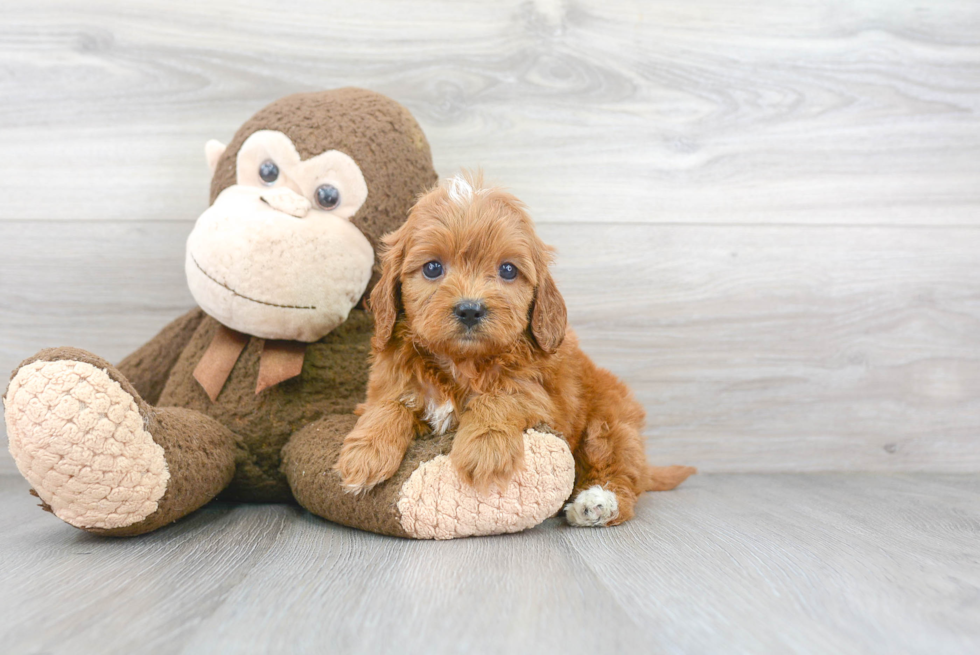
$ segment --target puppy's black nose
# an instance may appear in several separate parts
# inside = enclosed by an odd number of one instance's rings
[[[454,313],[458,321],[470,328],[472,328],[482,320],[486,314],[486,307],[484,303],[479,301],[465,300],[456,304],[454,308]]]

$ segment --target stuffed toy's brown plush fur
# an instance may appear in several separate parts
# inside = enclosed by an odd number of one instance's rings
[[[436,181],[426,137],[408,111],[382,95],[354,88],[285,97],[260,111],[240,128],[228,146],[209,141],[205,149],[212,171],[211,204],[189,235],[185,265],[189,286],[200,307],[179,318],[116,367],[78,348],[47,349],[24,361],[13,373],[4,401],[11,454],[46,508],[70,524],[93,533],[115,536],[140,535],[173,522],[219,496],[233,501],[297,502],[329,520],[381,533],[420,538],[442,538],[515,531],[535,525],[557,512],[571,491],[575,466],[566,442],[541,425],[524,433],[525,469],[501,492],[479,493],[460,481],[448,459],[452,434],[423,436],[407,451],[403,464],[387,482],[360,496],[345,494],[335,466],[343,439],[355,425],[354,409],[365,396],[373,321],[361,306],[379,274],[375,250],[382,236],[402,225],[417,194]]]

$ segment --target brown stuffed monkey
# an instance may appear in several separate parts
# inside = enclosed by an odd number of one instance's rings
[[[360,306],[378,276],[376,252],[381,236],[401,225],[417,195],[437,180],[426,138],[409,111],[392,100],[374,92],[349,88],[288,96],[264,108],[242,126],[227,147],[211,140],[205,150],[212,171],[211,202],[188,237],[185,265],[188,283],[199,307],[174,321],[117,366],[76,348],[47,349],[24,361],[13,373],[4,401],[11,455],[47,509],[76,528],[111,536],[139,535],[172,523],[217,497],[238,501],[298,503],[326,519],[379,533],[418,538],[445,538],[516,531],[531,527],[557,512],[571,492],[575,467],[565,441],[543,428],[525,433],[526,468],[505,491],[480,495],[459,481],[447,458],[452,436],[417,438],[395,477],[362,496],[345,495],[334,467],[343,438],[355,424],[354,410],[365,394],[372,319]]]

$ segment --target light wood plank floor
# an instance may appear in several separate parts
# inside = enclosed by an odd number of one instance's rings
[[[556,518],[525,534],[448,542],[412,542],[368,534],[324,522],[290,505],[241,506],[214,504],[168,529],[133,540],[106,540],[77,531],[38,509],[20,478],[0,475],[0,511],[7,526],[0,537],[0,650],[6,653],[301,653],[305,652],[510,653],[925,653],[976,653],[980,648],[980,478],[963,474],[721,474],[696,476],[676,492],[645,495],[635,521],[611,530],[573,529]]]

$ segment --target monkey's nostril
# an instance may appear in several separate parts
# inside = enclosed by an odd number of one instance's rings
[[[470,328],[474,327],[477,324],[484,318],[487,312],[485,304],[479,301],[465,300],[456,304],[454,308],[454,313],[458,321]]]

